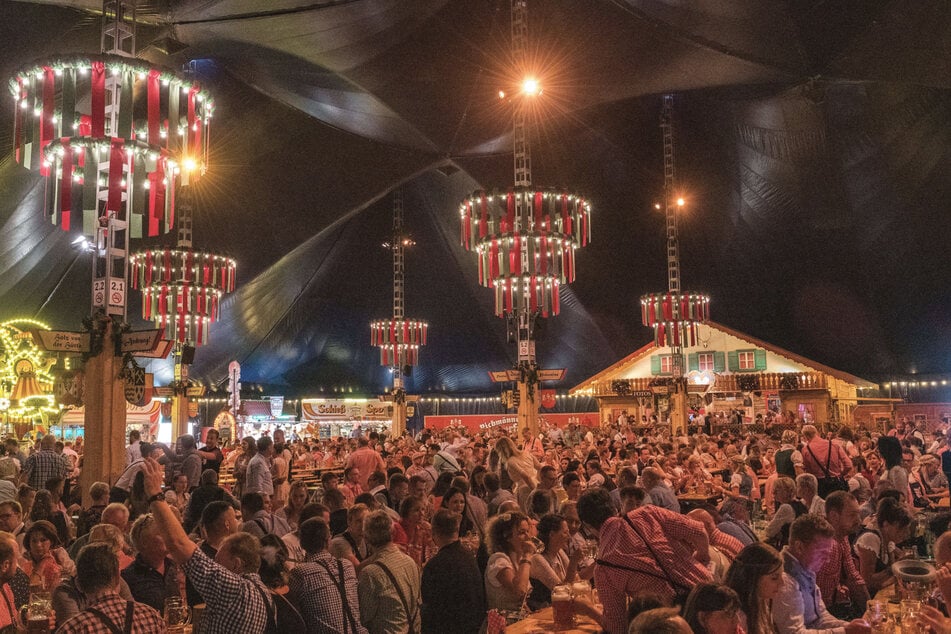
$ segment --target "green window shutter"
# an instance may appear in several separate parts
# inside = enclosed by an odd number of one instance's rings
[[[688,371],[699,371],[699,353],[689,353],[688,356]]]
[[[661,359],[660,355],[651,355],[651,374],[655,376],[661,374]]]
[[[725,354],[721,351],[714,351],[714,372],[723,372],[725,369]]]
[[[739,368],[738,351],[728,351],[728,367],[730,372],[738,372]]]
[[[755,369],[759,371],[766,370],[767,367],[766,350],[756,349],[754,352]]]

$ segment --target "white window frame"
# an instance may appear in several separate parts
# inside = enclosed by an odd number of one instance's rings
[[[698,371],[701,372],[715,372],[715,354],[712,352],[703,352],[701,353],[697,353]]]
[[[755,351],[751,350],[745,351],[738,351],[737,355],[738,369],[741,371],[751,371],[756,369]]]

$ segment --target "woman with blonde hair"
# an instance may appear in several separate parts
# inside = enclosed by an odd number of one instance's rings
[[[301,510],[308,503],[310,494],[308,489],[306,483],[300,480],[296,480],[291,484],[287,498],[286,504],[275,512],[276,515],[280,516],[285,520],[292,531],[297,529]]]
[[[527,508],[529,494],[537,487],[537,462],[530,452],[519,451],[514,442],[508,436],[502,436],[496,441],[495,450],[499,457],[500,467],[504,468],[512,481],[516,486],[515,493],[519,502],[519,506],[523,509]]]

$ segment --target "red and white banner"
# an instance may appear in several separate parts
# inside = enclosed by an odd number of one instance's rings
[[[517,423],[517,414],[488,414],[486,415],[451,415],[425,416],[425,425],[426,429],[440,430],[450,426],[465,426],[470,432],[477,433],[499,428],[513,429]],[[539,425],[544,428],[545,423],[560,428],[566,428],[571,422],[586,427],[597,427],[599,423],[597,412],[584,412],[582,413],[540,413],[538,417]]]

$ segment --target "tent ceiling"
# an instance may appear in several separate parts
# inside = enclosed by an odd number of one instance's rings
[[[692,204],[683,226],[686,284],[712,292],[716,319],[863,377],[890,371],[949,370],[947,259],[949,158],[951,12],[939,0],[911,3],[895,0],[793,1],[532,0],[532,55],[544,81],[543,120],[534,142],[536,183],[569,186],[590,195],[595,204],[595,242],[579,255],[579,279],[540,348],[543,362],[569,367],[569,383],[610,363],[648,339],[638,320],[636,297],[664,284],[662,222],[649,211],[662,186],[658,95],[677,92],[677,167]],[[489,292],[476,286],[474,261],[456,245],[455,209],[461,196],[479,186],[505,186],[512,179],[507,105],[494,96],[516,80],[509,71],[509,0],[272,0],[144,0],[139,3],[139,51],[153,62],[176,66],[193,59],[218,96],[211,172],[198,190],[197,240],[239,257],[241,290],[227,302],[223,321],[211,333],[215,344],[199,351],[195,372],[219,381],[230,359],[242,360],[254,381],[293,384],[303,390],[347,383],[375,391],[388,381],[365,337],[367,320],[388,313],[390,272],[386,253],[374,247],[389,231],[389,191],[405,184],[418,245],[409,260],[409,310],[433,323],[433,339],[413,380],[418,389],[489,390],[484,370],[511,362],[501,325],[491,314]],[[41,315],[61,327],[76,327],[87,306],[87,263],[38,213],[43,183],[14,165],[8,154],[0,163],[0,313]],[[17,67],[55,52],[98,49],[98,0],[6,2],[0,8],[0,73],[6,77]],[[0,147],[10,148],[10,121],[0,119]],[[181,42],[182,51],[165,55],[168,41]]]

